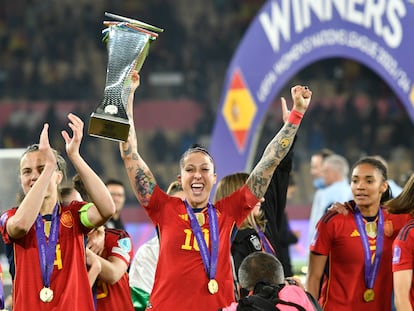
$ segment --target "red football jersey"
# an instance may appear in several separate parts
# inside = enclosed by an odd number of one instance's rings
[[[394,241],[393,246],[393,266],[392,268],[393,272],[404,270],[413,270],[414,268],[414,220],[410,220],[400,231],[397,237]],[[410,297],[410,301],[412,306],[414,307],[414,277],[411,284]]]
[[[243,187],[228,197],[221,200],[215,204],[218,219],[219,245],[216,279],[218,283],[218,293],[210,294],[207,286],[209,279],[205,270],[199,248],[190,224],[185,204],[181,199],[169,196],[156,187],[152,195],[149,206],[145,209],[155,225],[159,227],[160,241],[160,250],[153,290],[150,297],[148,309],[152,311],[161,310],[191,310],[206,311],[217,310],[222,307],[230,304],[234,300],[233,281],[230,259],[230,238],[232,230],[235,224],[239,225],[248,214],[258,201],[247,187]],[[210,226],[207,208],[199,210],[194,210],[208,247],[211,248]]]
[[[96,293],[97,311],[111,311],[115,310],[130,311],[134,311],[130,291],[128,275],[126,272],[119,281],[111,285],[99,279],[97,281]],[[124,261],[129,268],[133,252],[132,242],[129,235],[126,231],[118,229],[105,229],[105,239],[104,250],[101,256],[106,259],[111,256],[114,256]]]
[[[43,286],[35,227],[34,225],[23,238],[14,240],[9,237],[6,228],[7,221],[17,211],[16,207],[7,211],[1,216],[0,229],[7,248],[11,247],[12,251],[9,255],[10,268],[13,278],[13,310],[39,310],[52,311],[94,310],[92,292],[89,284],[86,265],[84,236],[89,231],[81,224],[78,211],[84,203],[80,202],[72,202],[69,206],[60,208],[60,224],[53,271],[51,277],[50,287],[54,296],[52,301],[47,303],[41,301],[39,294]]]
[[[325,310],[344,311],[350,308],[354,311],[379,310],[391,310],[392,280],[392,242],[404,224],[409,220],[410,216],[405,214],[395,215],[383,211],[384,217],[384,237],[382,254],[378,272],[374,285],[375,299],[370,302],[365,302],[363,298],[364,292],[367,288],[365,280],[365,270],[364,252],[361,239],[353,213],[345,215],[329,212],[322,217],[317,226],[317,231],[310,247],[311,251],[328,256],[328,275],[325,275],[319,302]],[[369,238],[371,254],[375,255],[376,245],[376,238]]]

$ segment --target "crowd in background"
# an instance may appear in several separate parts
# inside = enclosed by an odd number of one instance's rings
[[[203,111],[192,129],[163,131],[155,128],[140,135],[142,152],[154,170],[160,185],[165,187],[179,171],[174,165],[184,149],[193,143],[208,144],[227,66],[250,22],[265,1],[216,0],[210,1],[193,0],[113,1],[107,0],[91,1],[68,1],[35,0],[31,1],[6,1],[0,13],[0,148],[23,148],[36,141],[40,126],[45,120],[55,129],[66,128],[66,117],[60,107],[62,102],[70,103],[69,107],[86,121],[102,99],[106,73],[107,50],[101,39],[105,11],[138,19],[165,29],[154,43],[141,72],[141,87],[136,95],[138,112],[140,102],[146,100],[177,100],[188,98]],[[323,147],[327,147],[344,156],[351,162],[366,154],[380,154],[390,162],[391,176],[403,183],[403,174],[413,169],[414,149],[413,125],[400,102],[386,84],[367,68],[350,60],[328,59],[309,66],[292,79],[281,93],[287,98],[290,86],[297,82],[310,85],[315,95],[297,142],[294,169],[299,173],[298,186],[305,191],[298,191],[297,203],[309,203],[311,199],[310,183],[307,179],[310,154]],[[82,146],[86,160],[104,178],[122,171],[120,160],[110,142],[86,136]],[[279,100],[275,99],[275,104],[271,107],[264,123],[258,150],[262,150],[270,137],[281,124],[281,112]],[[58,134],[53,145],[59,149],[65,147]],[[160,113],[153,118],[169,118]],[[106,160],[118,165],[108,166]],[[155,78],[164,76],[163,83]],[[91,139],[100,143],[88,144]],[[126,175],[118,176],[126,181]],[[181,122],[187,122],[184,116]]]

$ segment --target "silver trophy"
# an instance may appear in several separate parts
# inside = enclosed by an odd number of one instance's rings
[[[162,32],[163,30],[157,27],[132,19],[109,13],[105,13],[106,16],[116,19],[116,22],[104,22],[104,25],[108,26],[103,32],[105,41],[107,42],[108,58],[106,81],[103,100],[96,110],[91,114],[88,131],[89,135],[117,141],[127,141],[130,126],[126,112],[127,108],[127,102],[130,92],[131,81],[130,76],[132,70],[135,69],[139,72],[144,62],[149,50],[150,45],[158,36],[156,32]]]

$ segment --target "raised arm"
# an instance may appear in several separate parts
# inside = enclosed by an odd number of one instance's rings
[[[267,220],[266,230],[271,236],[276,238],[279,234],[279,230],[282,228],[282,224],[286,219],[285,215],[286,200],[292,166],[294,153],[294,148],[296,137],[295,137],[290,149],[285,157],[281,161],[273,173],[271,180],[264,197],[265,201],[261,203],[261,208],[264,212]],[[281,101],[283,116],[283,122],[286,123],[288,119],[289,113],[285,99],[282,96]]]
[[[139,84],[139,74],[134,70],[131,75],[131,91],[128,99],[127,114],[130,126],[128,138],[126,142],[120,142],[120,153],[124,163],[132,189],[136,197],[142,206],[147,206],[156,184],[156,181],[151,171],[138,152],[137,139],[133,115],[133,109],[134,93]]]
[[[34,223],[44,203],[44,198],[48,195],[48,200],[52,202],[52,206],[57,198],[55,193],[48,193],[48,187],[51,181],[56,179],[57,163],[56,156],[49,144],[48,131],[49,125],[45,124],[40,135],[38,153],[40,154],[38,158],[44,159],[43,165],[40,170],[37,158],[31,152],[24,155],[21,161],[20,176],[22,184],[30,184],[30,180],[35,180],[29,191],[26,193],[24,198],[16,212],[7,222],[6,229],[10,237],[17,239],[23,237],[30,229]],[[38,169],[40,173],[37,177],[33,177],[38,174]]]
[[[293,101],[293,108],[289,115],[288,120],[267,146],[262,157],[254,168],[246,182],[247,185],[252,192],[259,198],[263,197],[267,189],[274,171],[281,161],[287,154],[293,142],[295,136],[300,124],[303,115],[306,111],[309,105],[312,93],[307,86],[296,86],[291,89],[291,93]]]
[[[94,204],[87,211],[87,220],[95,227],[104,224],[115,212],[115,205],[109,191],[101,179],[84,160],[79,153],[80,144],[83,136],[83,130],[84,124],[82,120],[71,112],[68,116],[70,121],[69,126],[74,134],[71,138],[66,131],[62,131],[62,135],[66,143],[66,151],[68,156],[80,177],[91,200]]]

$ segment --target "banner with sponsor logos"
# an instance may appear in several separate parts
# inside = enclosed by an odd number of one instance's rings
[[[239,171],[250,170],[249,163],[254,135],[274,98],[291,78],[299,71],[308,65],[323,59],[340,57],[352,59],[368,67],[381,77],[401,100],[410,118],[414,123],[414,56],[414,0],[358,0],[274,0],[266,2],[250,25],[231,62],[224,82],[222,94],[209,149],[215,160],[220,177]]]

